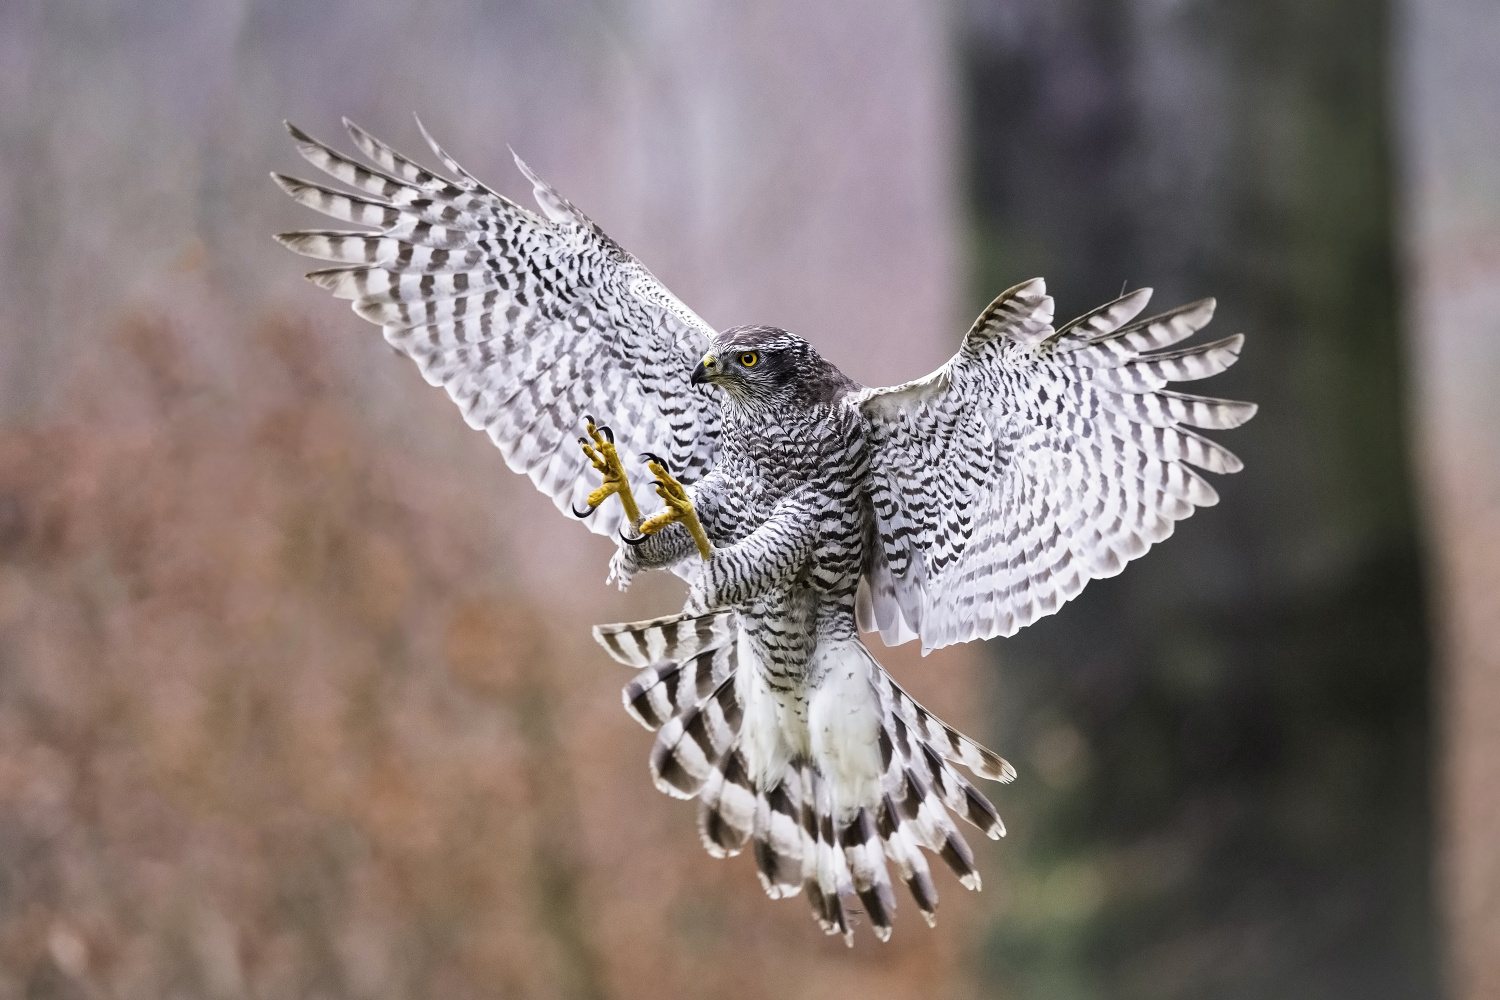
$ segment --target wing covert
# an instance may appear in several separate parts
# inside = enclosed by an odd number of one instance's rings
[[[871,459],[871,496],[877,539],[868,547],[858,609],[861,629],[878,630],[891,645],[921,636],[924,651],[971,639],[1010,635],[1076,596],[1090,579],[1111,576],[1172,532],[1175,522],[1219,498],[1193,467],[1216,472],[1237,472],[1242,465],[1233,454],[1191,428],[1233,428],[1254,416],[1255,405],[1166,390],[1167,383],[1215,375],[1237,360],[1243,336],[1167,351],[1210,321],[1215,303],[1207,299],[1137,322],[1151,291],[1139,289],[1053,330],[1053,304],[1040,278],[1003,292],[977,319],[955,356],[934,374],[901,386],[863,391],[854,399],[866,420]]]
[[[578,440],[587,413],[609,426],[638,494],[653,480],[639,456],[647,452],[665,457],[677,477],[688,483],[702,476],[714,462],[720,437],[720,410],[708,387],[689,384],[691,369],[709,348],[714,332],[593,222],[515,157],[546,217],[528,211],[478,181],[421,130],[452,179],[422,167],[345,119],[345,126],[368,163],[346,156],[287,124],[301,155],[352,192],[273,173],[273,180],[295,200],[326,215],[370,229],[298,231],[277,235],[294,252],[335,264],[307,276],[336,297],[350,299],[355,313],[380,326],[387,342],[414,360],[427,382],[445,388],[470,426],[487,432],[512,470],[525,473],[563,511],[581,505],[591,486]],[[614,534],[624,518],[619,504],[605,504],[585,523],[598,534]]]

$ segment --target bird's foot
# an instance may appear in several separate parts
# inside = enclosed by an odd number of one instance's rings
[[[587,438],[579,438],[582,449],[596,470],[602,474],[603,481],[600,487],[591,492],[586,499],[587,509],[583,511],[573,510],[574,514],[581,518],[589,516],[612,495],[618,494],[627,517],[633,527],[641,524],[641,515],[633,495],[621,461],[615,447],[613,433],[608,426],[597,426],[592,416],[586,415]]]
[[[673,477],[659,457],[647,454],[648,467],[655,477],[655,488],[667,509],[638,524],[641,535],[653,534],[673,523],[682,523],[694,540],[702,558],[706,561],[711,558],[712,549],[685,488]]]

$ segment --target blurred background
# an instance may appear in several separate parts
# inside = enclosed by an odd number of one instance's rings
[[[1500,427],[1500,9],[1485,0],[985,0],[727,4],[663,0],[227,1],[7,0],[0,21],[0,998],[558,997],[1491,998],[1500,984]],[[624,675],[588,638],[588,625],[669,612],[680,595],[671,580],[643,580],[624,596],[602,586],[610,544],[565,521],[369,326],[310,285],[271,233],[323,224],[270,185],[270,169],[306,174],[279,121],[342,145],[341,114],[409,152],[423,153],[412,112],[480,178],[521,197],[507,142],[717,327],[768,321],[802,333],[861,382],[888,385],[930,371],[995,292],[1041,274],[1067,317],[1136,286],[1154,285],[1159,307],[1216,295],[1214,335],[1249,334],[1242,361],[1206,391],[1260,403],[1255,421],[1221,437],[1247,464],[1164,546],[1016,638],[917,657],[910,647],[877,652],[914,695],[1015,762],[1021,777],[994,795],[1011,835],[976,845],[984,893],[946,882],[936,931],[904,904],[892,943],[823,939],[802,902],[768,902],[746,857],[714,862],[699,847],[692,808],[653,791],[645,762],[651,739],[618,708]]]

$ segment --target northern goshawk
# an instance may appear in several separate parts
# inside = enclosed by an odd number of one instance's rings
[[[662,792],[699,801],[702,842],[717,857],[752,846],[763,886],[773,899],[805,893],[822,928],[853,941],[845,900],[857,897],[878,936],[888,938],[895,906],[888,860],[931,924],[937,897],[923,849],[937,853],[969,889],[981,881],[949,810],[996,838],[1005,832],[995,808],[954,766],[1000,782],[1015,777],[1009,763],[934,717],[893,682],[859,637],[876,630],[889,645],[920,637],[923,649],[1013,633],[1076,596],[1089,580],[1114,575],[1217,494],[1195,469],[1234,473],[1241,462],[1190,428],[1234,428],[1254,415],[1254,405],[1172,392],[1167,383],[1211,377],[1237,360],[1243,336],[1174,349],[1211,319],[1212,299],[1139,320],[1150,290],[1135,290],[1058,328],[1041,279],[1005,291],[976,319],[953,358],[932,374],[895,388],[860,387],[794,334],[761,325],[715,332],[597,226],[517,159],[543,215],[537,216],[482,184],[422,133],[453,179],[433,173],[345,121],[368,166],[289,128],[302,156],[358,193],[272,175],[297,202],[368,230],[291,232],[277,237],[287,248],[337,265],[307,276],[373,323],[498,446],[507,464],[596,531],[620,541],[610,575],[623,588],[640,569],[672,568],[691,583],[683,612],[651,621],[596,627],[595,635],[613,657],[639,670],[623,691],[626,710],[657,735],[649,767]],[[666,510],[645,518],[634,497],[652,485]]]

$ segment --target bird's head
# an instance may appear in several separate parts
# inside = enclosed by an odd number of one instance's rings
[[[765,326],[744,326],[728,330],[716,337],[712,348],[691,373],[692,384],[710,384],[721,388],[736,402],[745,406],[809,405],[828,402],[857,386],[817,353],[805,340],[781,329]]]

